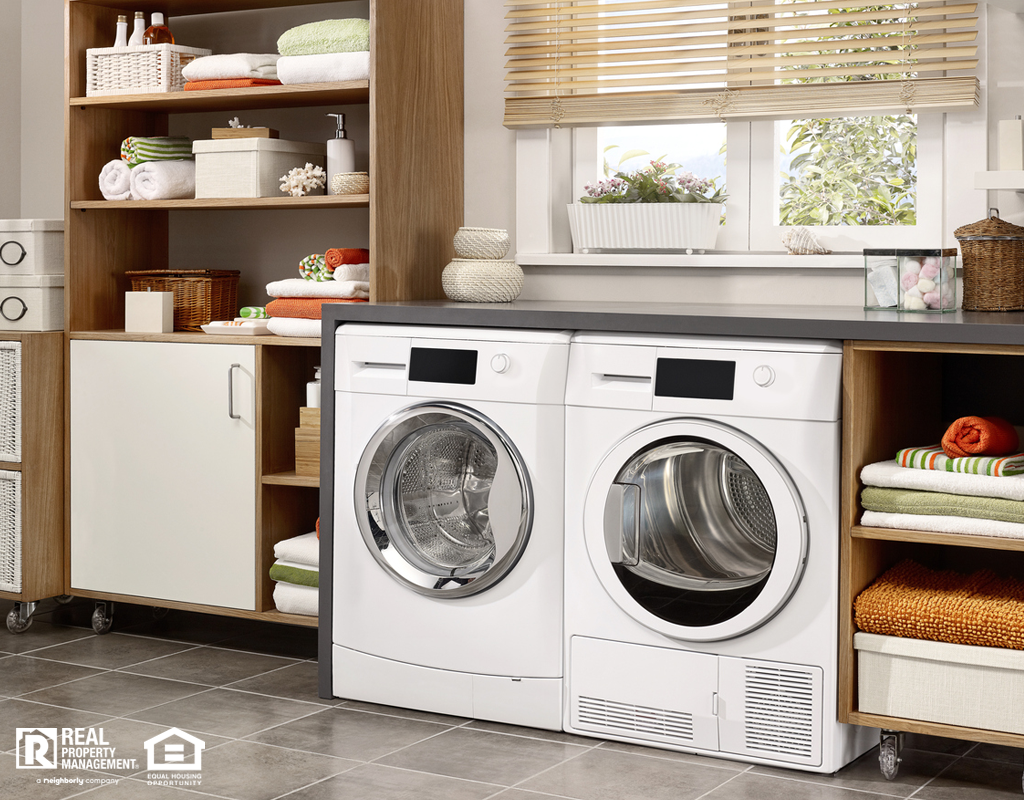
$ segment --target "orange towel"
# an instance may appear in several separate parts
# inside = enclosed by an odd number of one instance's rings
[[[271,301],[266,307],[268,316],[274,318],[294,318],[318,320],[322,319],[322,305],[326,303],[350,303],[369,302],[361,299],[323,298],[278,298]]]
[[[1019,444],[1017,432],[1009,422],[997,417],[984,417],[968,416],[956,420],[943,435],[941,444],[945,454],[951,458],[970,456],[999,456],[1015,453]]]
[[[367,249],[355,248],[331,248],[326,251],[324,257],[327,268],[331,271],[344,264],[362,264],[369,263],[369,252]]]
[[[319,541],[320,535],[320,518],[318,517],[316,522],[315,531],[316,529],[317,538]]]
[[[184,91],[210,90],[215,89],[244,88],[258,86],[281,85],[281,81],[277,80],[257,78],[242,78],[238,79],[205,80],[197,81],[188,81],[184,86]]]

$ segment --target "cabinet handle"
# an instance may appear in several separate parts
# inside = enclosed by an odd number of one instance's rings
[[[27,311],[27,305],[20,297],[13,295],[6,297],[0,303],[0,314],[6,319],[11,322],[15,322],[21,320],[25,315]],[[21,304],[21,309],[17,316],[10,316],[6,310],[6,304],[12,300],[16,301]]]
[[[9,266],[17,266],[25,259],[27,252],[23,245],[19,242],[11,240],[13,241],[7,241],[0,245],[0,259],[5,264]],[[20,254],[15,261],[9,261],[3,253],[4,249],[8,247],[9,244],[17,247],[21,250]]]
[[[240,363],[234,363],[229,367],[228,374],[228,414],[230,419],[241,419],[241,414],[234,414],[233,403],[233,372],[235,368],[241,368]]]

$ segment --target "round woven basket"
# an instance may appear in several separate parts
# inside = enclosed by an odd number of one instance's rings
[[[962,256],[963,282],[962,310],[970,311],[1015,311],[1024,309],[1024,228],[998,218],[996,209],[991,209],[989,219],[957,228],[954,233],[959,242]]]
[[[486,228],[468,227],[461,227],[454,236],[454,243],[457,259],[502,259],[508,251],[510,244],[510,238],[507,230]]]
[[[367,172],[353,172],[351,173],[338,173],[332,178],[330,189],[332,195],[365,194],[369,192],[369,177]]]
[[[462,302],[509,302],[515,299],[522,289],[524,276],[521,269],[514,261],[491,259],[455,259],[445,267],[442,273],[442,286],[445,293],[451,300]]]

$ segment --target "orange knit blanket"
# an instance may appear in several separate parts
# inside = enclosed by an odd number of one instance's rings
[[[350,303],[369,302],[363,299],[324,298],[278,298],[271,301],[266,307],[266,311],[269,317],[276,318],[282,317],[321,320],[322,316],[322,305],[326,303]]]

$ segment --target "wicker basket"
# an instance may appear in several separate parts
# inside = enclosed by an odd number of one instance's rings
[[[334,195],[367,194],[369,191],[369,175],[365,172],[354,172],[350,173],[338,173],[334,175],[331,181],[330,192]]]
[[[181,45],[161,44],[128,47],[91,48],[86,50],[86,96],[178,92],[184,89],[185,80],[182,75],[182,68],[196,58],[211,55],[212,51],[208,49],[187,47]]]
[[[442,271],[442,287],[446,295],[452,300],[462,302],[509,302],[515,299],[522,290],[524,277],[522,269],[513,260],[481,259],[454,259]]]
[[[238,309],[237,293],[240,270],[144,270],[125,272],[131,281],[132,291],[157,291],[173,293],[174,330],[201,331],[201,326],[214,321],[234,319]]]
[[[507,230],[475,227],[460,227],[454,237],[454,245],[457,257],[461,259],[503,259],[510,247],[510,238]]]
[[[1024,310],[1024,228],[999,219],[997,210],[992,208],[988,219],[958,228],[954,233],[960,244],[963,267],[963,288],[962,309],[968,311],[1011,311]]]

